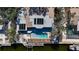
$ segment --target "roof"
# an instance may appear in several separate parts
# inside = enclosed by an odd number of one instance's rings
[[[72,13],[76,13],[76,16],[79,16],[79,8],[70,8],[70,12]]]
[[[72,14],[75,16],[71,17],[71,21],[72,21],[74,25],[77,25],[79,18],[79,8],[70,8],[71,15]]]

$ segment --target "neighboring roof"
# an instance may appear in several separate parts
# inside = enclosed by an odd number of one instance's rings
[[[79,16],[74,16],[76,17],[71,18],[72,23],[75,25],[77,25],[79,20]]]
[[[72,14],[73,14],[75,15],[71,17],[71,20],[75,26],[76,25],[78,24],[79,16],[79,8],[70,8],[71,15]]]
[[[70,8],[70,12],[73,13],[77,13],[74,15],[79,16],[79,8]]]
[[[48,13],[50,18],[53,18],[54,16],[54,8],[48,8],[49,12]]]

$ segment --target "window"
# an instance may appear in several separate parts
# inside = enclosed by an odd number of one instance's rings
[[[43,24],[43,18],[38,18],[37,20],[37,24]]]
[[[25,24],[20,24],[19,27],[19,29],[25,29]]]
[[[35,24],[43,25],[44,23],[44,19],[42,18],[38,18],[36,19],[35,17],[34,21],[34,25]]]
[[[34,24],[36,24],[36,17],[34,20]]]

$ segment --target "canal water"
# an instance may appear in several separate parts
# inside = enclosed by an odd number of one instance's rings
[[[44,46],[35,47],[29,48],[26,47],[21,44],[13,44],[10,46],[4,46],[0,47],[0,51],[68,51],[69,47],[69,45],[57,45],[47,44]]]

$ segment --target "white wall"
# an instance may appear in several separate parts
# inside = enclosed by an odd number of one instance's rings
[[[49,16],[48,15],[44,17],[45,16],[39,15],[41,16],[37,15],[32,15],[34,16],[30,16],[30,21],[32,22],[32,26],[38,28],[48,27],[52,27],[53,22],[54,24],[53,18],[49,18]],[[43,18],[44,20],[44,24],[42,25],[35,25],[34,22],[34,18]]]
[[[79,31],[79,22],[78,20],[77,27],[77,31]]]
[[[6,34],[0,34],[0,39],[2,39],[2,42],[1,40],[0,44],[5,44],[6,43],[5,38],[8,38],[4,35]]]

